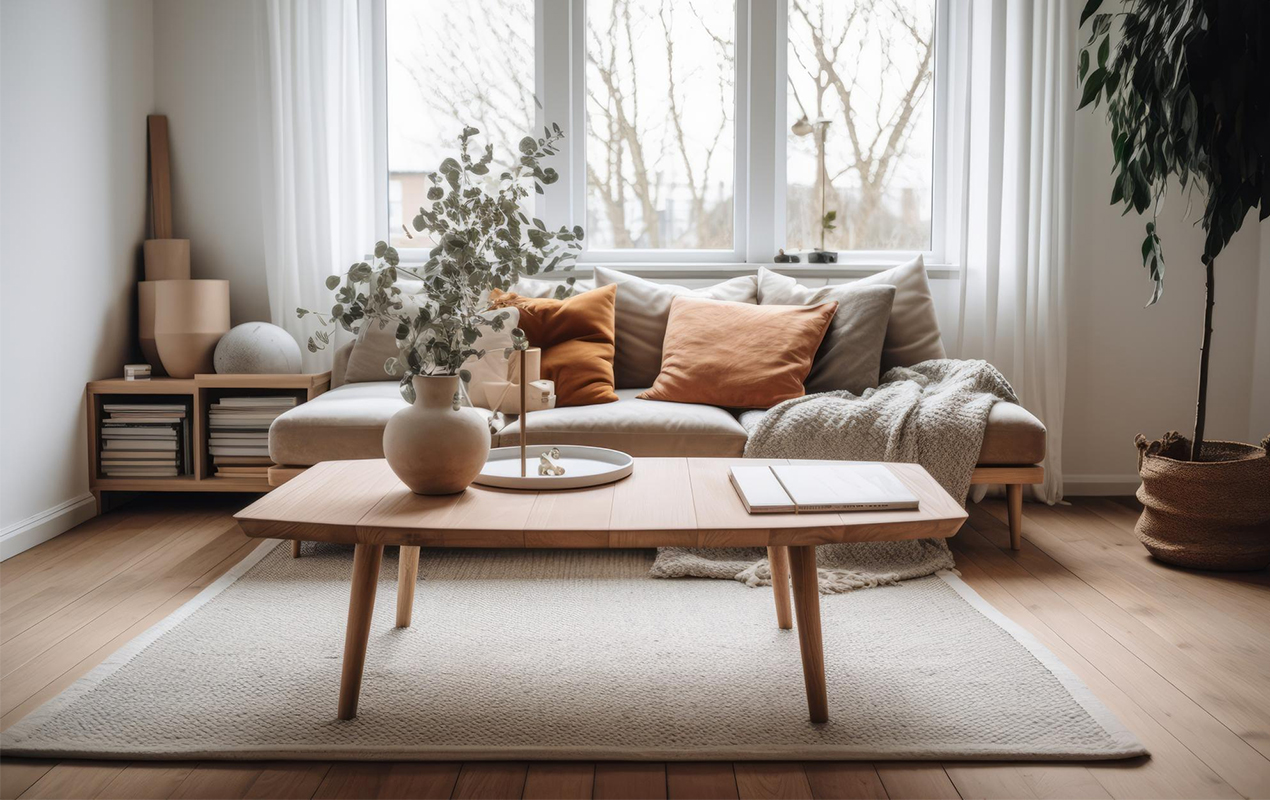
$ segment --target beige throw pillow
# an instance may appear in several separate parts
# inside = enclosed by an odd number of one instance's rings
[[[760,305],[816,305],[835,300],[838,305],[828,331],[820,345],[810,372],[805,382],[806,392],[812,393],[845,389],[857,395],[878,385],[882,350],[896,290],[894,286],[849,284],[811,288],[803,286],[794,279],[760,267],[758,274],[758,295]]]
[[[492,382],[507,380],[510,363],[504,351],[512,346],[511,331],[519,323],[519,311],[513,308],[487,311],[482,314],[489,320],[499,313],[509,315],[500,331],[487,327],[482,328],[480,337],[474,342],[473,348],[487,352],[483,358],[469,358],[462,366],[471,372],[471,380],[465,389],[473,407],[490,408],[486,387]],[[384,370],[386,360],[398,355],[395,326],[389,325],[381,329],[377,323],[370,323],[362,329],[350,355],[345,377],[346,384],[400,379],[402,373],[390,374]]]
[[[893,285],[896,289],[882,354],[881,369],[882,373],[896,366],[910,366],[926,360],[947,357],[942,342],[934,304],[922,257],[918,256],[914,260],[877,274],[855,281],[852,286],[877,285]]]
[[[737,277],[716,285],[695,290],[680,286],[660,284],[604,267],[595,267],[595,282],[598,287],[617,285],[616,312],[616,343],[614,371],[616,389],[652,387],[661,371],[662,352],[672,301],[677,296],[685,295],[700,298],[754,304],[758,302],[756,276]]]

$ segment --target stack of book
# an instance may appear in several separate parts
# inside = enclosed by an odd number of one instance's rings
[[[215,476],[239,478],[266,478],[268,468],[273,465],[268,453],[268,432],[272,421],[297,403],[296,398],[283,396],[246,396],[242,397],[224,397],[209,407],[209,452]]]
[[[175,477],[193,473],[190,425],[190,418],[184,403],[138,403],[104,403],[102,409],[100,467],[104,477],[121,478],[146,477]]]
[[[152,373],[150,364],[126,364],[124,367],[124,374],[125,380],[134,381],[150,380]]]

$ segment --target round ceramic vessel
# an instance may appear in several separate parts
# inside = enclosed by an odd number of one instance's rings
[[[459,376],[415,376],[412,381],[416,398],[414,403],[392,416],[385,427],[383,442],[385,457],[391,469],[405,485],[417,494],[430,495],[454,494],[463,491],[479,473],[490,450],[489,426],[477,410],[469,407],[454,408],[453,399],[459,387]]]
[[[483,485],[502,488],[540,491],[574,489],[611,483],[632,474],[634,457],[622,452],[604,448],[570,445],[531,445],[526,447],[525,477],[521,476],[520,446],[496,448],[490,451],[488,459],[473,482]],[[554,462],[565,468],[565,474],[558,476],[539,476],[538,470],[541,454],[558,447],[561,457]]]

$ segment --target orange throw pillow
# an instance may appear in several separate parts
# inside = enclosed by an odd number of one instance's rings
[[[616,285],[584,292],[563,300],[548,298],[527,298],[514,293],[492,292],[491,307],[517,307],[520,311],[519,326],[525,333],[530,345],[541,348],[541,379],[555,381],[556,407],[588,405],[618,401],[614,389],[615,317]]]
[[[638,395],[644,399],[713,405],[729,408],[767,408],[804,394],[803,384],[838,306],[836,301],[813,306],[761,305],[679,296],[672,302],[663,349],[661,371],[652,388]]]

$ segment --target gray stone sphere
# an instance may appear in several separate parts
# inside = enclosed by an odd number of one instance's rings
[[[216,372],[222,374],[298,374],[301,370],[302,359],[299,346],[293,337],[281,327],[263,322],[248,322],[234,327],[221,338],[215,349],[214,364]]]

